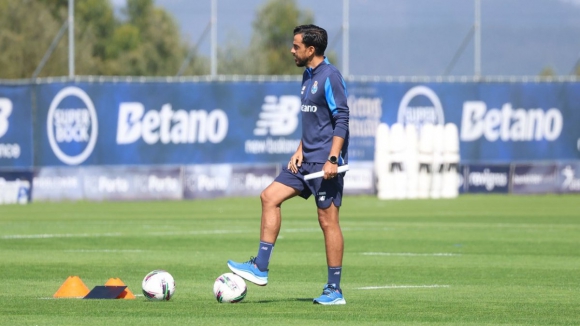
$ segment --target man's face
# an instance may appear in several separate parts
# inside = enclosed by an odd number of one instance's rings
[[[296,65],[299,67],[305,67],[310,61],[314,53],[314,46],[307,47],[304,45],[302,34],[294,34],[293,45],[291,51],[294,57]]]

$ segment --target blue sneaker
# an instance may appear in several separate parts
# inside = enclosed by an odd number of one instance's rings
[[[346,300],[344,298],[341,290],[336,288],[336,284],[326,284],[324,287],[323,292],[321,296],[313,300],[313,304],[330,305],[342,305],[346,304]]]
[[[264,271],[259,270],[255,263],[256,257],[251,257],[249,261],[242,263],[238,263],[228,259],[228,266],[232,272],[247,280],[260,286],[265,286],[268,282],[268,270]]]

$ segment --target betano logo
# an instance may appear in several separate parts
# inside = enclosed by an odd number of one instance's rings
[[[217,109],[210,112],[203,110],[194,110],[190,111],[180,110],[172,110],[171,104],[164,104],[160,111],[152,109],[146,112],[143,104],[138,102],[125,102],[120,104],[119,108],[117,132],[116,140],[117,144],[129,144],[134,143],[141,139],[147,144],[152,145],[159,143],[166,144],[204,143],[208,141],[212,143],[220,143],[227,135],[229,122],[227,115],[223,110]]]
[[[501,109],[487,109],[486,103],[479,101],[469,101],[464,103],[463,107],[461,129],[460,137],[461,141],[475,141],[483,137],[488,141],[493,142],[501,139],[503,141],[538,141],[542,140],[553,141],[559,138],[563,127],[563,117],[561,113],[558,109],[554,108],[544,111],[540,108],[530,109],[526,110],[522,108],[513,109],[511,103],[505,103]]]
[[[98,132],[98,124],[96,112],[93,102],[87,94],[81,89],[77,87],[70,86],[63,89],[56,94],[49,107],[47,119],[47,132],[50,146],[59,160],[68,165],[77,165],[85,161],[91,154],[96,144]],[[80,153],[76,154],[66,153],[67,149],[71,148],[75,149],[85,147]],[[63,105],[64,100],[66,99],[75,103]],[[78,100],[84,105],[78,104]],[[78,99],[68,99],[74,97]],[[66,145],[73,144],[73,146]]]

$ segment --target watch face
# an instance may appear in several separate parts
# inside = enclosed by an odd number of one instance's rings
[[[330,156],[328,160],[332,163],[337,163],[337,157],[335,156]]]

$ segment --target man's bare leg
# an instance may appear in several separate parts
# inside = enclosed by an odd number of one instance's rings
[[[300,194],[297,190],[278,182],[274,181],[261,193],[260,197],[262,205],[260,240],[266,242],[274,244],[278,236],[281,226],[281,206],[283,202]]]
[[[318,217],[319,223],[324,235],[326,252],[327,264],[330,267],[338,267],[342,266],[343,253],[344,249],[344,241],[341,229],[339,223],[339,208],[332,203],[329,207],[325,209],[318,208]]]
[[[268,281],[268,267],[270,256],[279,233],[281,225],[281,206],[284,201],[299,194],[299,191],[275,181],[261,193],[262,210],[260,234],[260,243],[258,253],[255,258],[251,258],[248,262],[243,263],[239,263],[232,261],[228,261],[228,266],[233,272],[247,280],[258,285],[267,285]]]
[[[339,223],[339,208],[332,203],[327,209],[318,209],[318,217],[320,225],[324,235],[328,270],[328,279],[321,296],[313,300],[314,304],[331,305],[338,305],[347,304],[343,296],[340,286],[340,282],[342,274],[342,263],[344,248],[344,242],[342,232]]]

